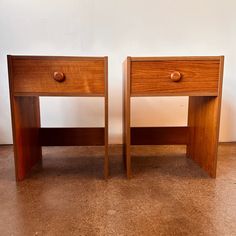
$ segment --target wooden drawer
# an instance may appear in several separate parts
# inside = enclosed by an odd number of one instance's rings
[[[218,96],[220,72],[220,57],[192,57],[184,58],[178,57],[176,58],[131,58],[130,78],[131,80],[131,96],[147,96],[164,95],[169,96],[171,95],[176,96],[180,95],[193,96]]]
[[[93,58],[81,57],[59,57],[17,56],[8,56],[9,66],[11,73],[11,81],[14,93],[16,94],[45,95],[62,95],[87,96],[104,96],[105,92],[105,81],[107,61],[106,57]]]

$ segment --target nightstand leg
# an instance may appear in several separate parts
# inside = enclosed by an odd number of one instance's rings
[[[127,178],[131,178],[132,177],[131,164],[131,158],[130,147],[130,143],[128,143],[127,137],[128,137],[127,133],[124,133],[123,142],[123,159],[124,167],[126,171]]]
[[[109,126],[108,119],[108,108],[109,110],[108,103],[108,57],[105,57],[104,64],[105,62],[105,108],[104,106],[105,114],[105,124],[104,137],[105,149],[104,166],[104,177],[106,180],[109,176],[109,141],[108,142],[109,138],[108,127]]]
[[[106,113],[105,116],[106,117],[105,120],[105,149],[104,164],[104,178],[107,179],[108,179],[109,175],[109,151],[108,136],[108,112],[104,112]],[[105,109],[106,111],[106,108]]]
[[[109,175],[109,160],[108,149],[108,145],[105,145],[105,152],[104,167],[104,178],[107,179],[108,179]]]
[[[123,143],[124,147],[123,152],[123,156],[127,177],[129,180],[132,176],[131,165],[131,156],[130,152],[131,142],[130,130],[131,132],[130,121],[130,105],[131,101],[130,92],[130,73],[131,61],[129,56],[125,62],[124,61],[123,68],[123,117]]]
[[[220,111],[220,97],[189,97],[188,125],[190,130],[189,135],[189,143],[187,147],[187,156],[196,162],[202,168],[212,177],[216,177],[217,154],[219,133]]]
[[[32,168],[37,164],[42,162],[42,151],[40,143],[39,135],[40,123],[40,118],[39,97],[30,97],[11,97],[12,119],[13,134],[14,150],[15,160],[16,180],[20,181],[26,178],[29,174]]]
[[[130,119],[128,115],[127,117],[127,111],[129,114],[129,110],[126,109],[130,106],[127,107],[127,104],[124,103],[123,106],[124,106],[123,123],[123,159],[124,165],[126,172],[127,178],[130,179],[132,175],[131,167],[131,163],[130,144]],[[129,104],[129,102],[127,103]]]
[[[131,160],[130,149],[130,145],[126,144],[125,151],[127,152],[125,153],[126,159],[126,171],[127,177],[129,180],[132,176],[131,165]]]
[[[131,178],[132,177],[131,164],[131,155],[130,151],[131,145],[131,138],[130,133],[131,129],[130,124],[130,97],[126,96],[125,97],[125,98],[123,106],[124,111],[123,112],[123,158],[127,176],[127,178]]]

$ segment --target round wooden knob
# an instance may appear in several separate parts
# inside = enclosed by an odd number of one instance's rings
[[[182,77],[180,72],[176,71],[172,72],[174,73],[171,73],[171,77],[170,77],[172,81],[177,82],[182,78],[180,77]]]
[[[65,76],[64,73],[60,72],[54,72],[53,76],[54,80],[56,80],[58,82],[63,82],[65,80]]]

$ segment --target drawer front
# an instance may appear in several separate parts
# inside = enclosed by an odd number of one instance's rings
[[[30,58],[24,57],[12,57],[11,64],[11,77],[14,93],[24,93],[40,95],[66,95],[103,96],[105,93],[105,62],[104,58],[96,59],[57,58],[47,57],[43,58],[31,57]]]
[[[220,60],[216,59],[216,60],[183,60],[143,61],[131,61],[131,95],[136,96],[147,96],[164,95],[168,96],[172,95],[201,96],[216,96],[218,93],[219,82],[220,64]]]

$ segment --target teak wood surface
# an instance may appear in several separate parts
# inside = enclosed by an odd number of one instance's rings
[[[203,96],[214,96],[218,94],[218,87],[219,79],[218,81],[219,67],[219,60],[191,61],[186,60],[180,61],[170,61],[135,61],[131,63],[131,92],[132,96],[174,96],[192,95]],[[171,74],[177,71],[180,73],[181,77],[179,81],[174,83],[171,79]]]
[[[9,81],[12,119],[16,180],[20,181],[29,176],[33,167],[38,164],[42,164],[42,146],[46,145],[48,146],[55,145],[60,146],[83,145],[101,145],[105,147],[104,162],[104,177],[108,179],[109,171],[108,142],[108,57],[66,57],[44,56],[14,56],[8,55],[8,61]],[[104,127],[98,128],[94,127],[78,128],[41,128],[40,119],[40,115],[39,96],[83,96],[104,97],[104,117],[105,123]]]
[[[218,145],[220,116],[222,89],[224,60],[224,56],[214,56],[208,57],[128,57],[123,64],[124,92],[124,105],[123,121],[124,133],[123,137],[124,145],[124,161],[128,178],[132,177],[131,164],[131,145],[154,145],[183,144],[187,145],[187,157],[192,159],[212,177],[216,177],[217,153]],[[189,96],[188,123],[188,127],[131,127],[130,121],[131,103],[131,97],[137,97],[140,96]]]
[[[12,88],[15,94],[25,96],[25,94],[41,96],[63,95],[88,96],[105,96],[104,80],[105,72],[104,68],[105,64],[104,60],[97,58],[77,58],[69,59],[62,57],[63,58],[39,57],[23,57],[11,56],[11,63],[13,68],[12,75],[14,79],[12,84]],[[53,78],[55,72],[64,74],[64,81],[59,82]]]

